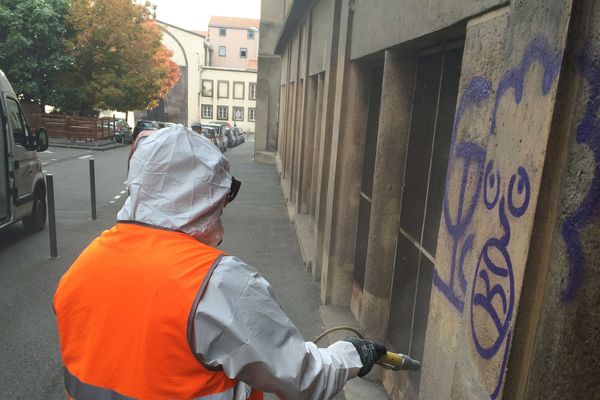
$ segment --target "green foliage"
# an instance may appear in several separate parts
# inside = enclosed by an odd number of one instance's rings
[[[138,5],[129,0],[72,0],[71,11],[67,19],[74,33],[66,42],[67,52],[75,61],[69,76],[73,81],[69,86],[78,88],[77,92],[84,94],[85,99],[79,108],[85,110],[98,109],[112,109],[122,111],[149,108],[156,104],[162,95],[175,84],[178,78],[178,67],[170,59],[171,54],[161,43],[162,33],[150,15],[148,5]],[[72,104],[63,103],[63,108],[72,109]]]
[[[171,52],[161,43],[162,31],[151,17],[148,4],[140,5],[128,0],[1,0],[0,5],[0,68],[6,73],[15,90],[23,100],[36,102],[41,106],[50,104],[63,111],[80,114],[94,114],[97,109],[129,110],[152,108],[178,80],[179,68],[171,59]]]
[[[69,7],[68,0],[1,0],[0,5],[0,67],[8,77],[16,93],[25,101],[33,101],[41,105],[47,104],[55,100],[61,85],[61,73],[71,60],[69,56],[63,51],[63,42],[66,31],[64,17],[67,13]]]

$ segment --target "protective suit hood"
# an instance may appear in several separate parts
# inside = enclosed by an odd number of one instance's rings
[[[207,245],[216,246],[222,241],[223,229],[220,217],[226,203],[232,180],[229,170],[229,163],[216,146],[203,136],[179,124],[158,131],[147,137],[140,139],[130,161],[128,177],[129,196],[124,205],[117,215],[118,220],[136,221],[166,228],[181,230]]]

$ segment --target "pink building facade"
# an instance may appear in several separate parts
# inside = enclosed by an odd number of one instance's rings
[[[256,69],[258,54],[259,33],[258,28],[261,21],[254,19],[214,16],[209,20],[208,34],[211,45],[213,49],[213,67],[219,67],[245,69]]]

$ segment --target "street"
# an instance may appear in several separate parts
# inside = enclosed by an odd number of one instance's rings
[[[0,399],[64,399],[62,367],[52,305],[53,294],[59,279],[73,261],[91,240],[115,222],[116,214],[126,199],[126,164],[129,145],[103,152],[80,149],[51,148],[40,155],[46,172],[54,175],[58,249],[59,258],[50,259],[48,225],[39,234],[27,235],[19,223],[0,233],[0,305],[3,310],[0,321]],[[225,235],[221,248],[254,266],[271,282],[289,316],[309,340],[321,331],[321,323],[318,315],[319,299],[319,288],[304,268],[293,227],[289,222],[276,171],[272,165],[259,164],[252,161],[254,142],[248,142],[225,153],[230,162],[232,174],[243,182],[237,200],[226,208],[223,216]],[[97,220],[91,220],[88,160],[93,157],[95,161],[97,204]]]

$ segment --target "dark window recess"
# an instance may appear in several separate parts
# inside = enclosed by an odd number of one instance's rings
[[[423,216],[428,185],[428,171],[431,158],[431,153],[439,88],[442,54],[438,53],[420,57],[413,99],[409,138],[400,221],[400,226],[414,238],[419,240],[421,235]]]
[[[371,203],[378,132],[383,78],[383,66],[376,66],[371,71],[371,83],[370,87],[364,155],[363,156],[363,169],[361,187],[361,192],[359,202],[359,213],[356,239],[354,265],[353,275],[356,282],[360,288],[364,287],[370,219]]]
[[[437,117],[435,138],[429,180],[425,224],[422,243],[424,248],[434,256],[436,249],[438,232],[445,186],[446,175],[454,121],[454,117],[461,69],[462,54],[463,48],[455,48],[446,52],[444,63],[444,78],[442,82]]]
[[[390,313],[388,324],[388,339],[396,351],[406,353],[417,359],[422,359],[426,332],[433,273],[435,252],[442,206],[454,116],[458,93],[463,47],[462,42],[454,42],[423,51],[419,57],[412,103],[411,119],[400,215],[400,229],[398,234]],[[417,388],[421,374],[411,374],[410,379]]]

